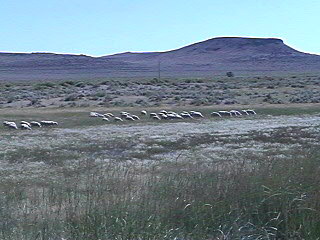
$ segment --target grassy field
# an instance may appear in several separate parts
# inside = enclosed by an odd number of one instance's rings
[[[54,120],[60,122],[59,126],[25,131],[0,128],[0,192],[0,239],[28,240],[33,239],[124,239],[191,239],[307,239],[314,240],[320,237],[320,176],[320,150],[319,146],[320,132],[320,108],[316,103],[311,105],[271,106],[254,106],[259,115],[218,119],[208,117],[211,111],[223,109],[214,107],[197,107],[206,115],[204,119],[156,122],[144,117],[140,122],[107,123],[97,118],[89,118],[89,108],[0,109],[0,120]],[[123,110],[139,114],[140,108],[101,108],[96,111],[118,113]],[[192,109],[187,107],[179,107],[172,110]],[[154,112],[161,108],[147,109]]]

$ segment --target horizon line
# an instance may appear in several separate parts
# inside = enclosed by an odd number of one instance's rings
[[[26,52],[0,51],[0,54],[50,54],[63,55],[84,56],[96,58],[115,55],[119,54],[130,53],[163,53],[171,51],[176,50],[195,44],[203,42],[214,39],[223,38],[238,38],[259,39],[275,39],[280,40],[286,45],[298,51],[303,53],[316,55],[320,55],[320,52],[307,52],[293,46],[285,44],[287,39],[279,37],[267,37],[247,36],[217,36],[215,37],[210,38],[203,40],[199,40],[201,41],[191,43],[177,48],[165,50],[157,51],[128,51],[109,53],[102,55],[89,55],[82,53],[77,53],[57,52],[44,51],[34,52]]]

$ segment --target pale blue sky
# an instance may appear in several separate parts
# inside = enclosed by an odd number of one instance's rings
[[[307,52],[320,53],[320,0],[314,0],[159,0],[52,0],[0,0],[0,52],[51,52],[84,54],[98,56],[127,51],[162,51],[181,47],[196,42],[219,36],[240,36],[273,37],[281,38],[289,45],[299,50]]]

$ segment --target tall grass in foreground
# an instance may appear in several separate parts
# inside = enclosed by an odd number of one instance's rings
[[[161,162],[155,167],[109,166],[90,168],[76,176],[67,176],[59,182],[40,186],[24,186],[23,183],[1,187],[0,206],[0,239],[43,239],[114,239],[220,239],[305,239],[316,240],[320,237],[320,149],[306,149],[304,154],[291,158],[278,158],[268,157],[240,162],[235,159],[217,162],[204,163],[199,160],[187,162]]]

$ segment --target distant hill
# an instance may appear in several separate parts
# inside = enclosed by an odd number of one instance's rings
[[[152,52],[138,53],[130,52],[122,53],[100,57],[93,57],[82,55],[59,54],[47,53],[34,53],[30,54],[22,53],[0,53],[0,80],[9,79],[47,79],[80,78],[127,77],[142,77],[157,76],[158,68],[160,62],[161,74],[167,76],[207,76],[232,71],[242,73],[273,72],[308,72],[320,70],[320,56],[317,55],[300,52],[286,45],[281,39],[271,38],[220,37],[211,39],[180,48],[175,50],[163,52]]]

